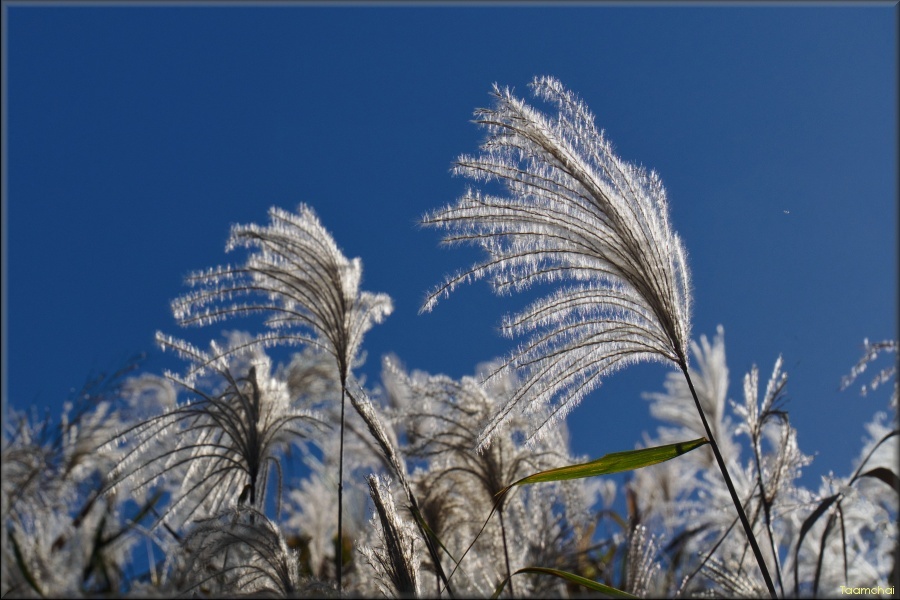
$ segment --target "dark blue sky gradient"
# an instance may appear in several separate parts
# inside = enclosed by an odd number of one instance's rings
[[[897,158],[896,9],[892,6],[547,6],[310,6],[285,4],[274,6],[209,5],[188,7],[6,5],[8,95],[6,232],[7,316],[4,382],[11,406],[59,406],[92,370],[113,370],[133,352],[149,351],[148,371],[181,366],[154,348],[157,329],[204,344],[224,327],[178,330],[168,308],[188,272],[239,259],[223,254],[231,223],[267,222],[267,207],[310,203],[346,254],[364,260],[364,289],[391,294],[396,312],[366,338],[369,381],[376,382],[381,355],[393,351],[410,367],[458,377],[473,372],[477,363],[508,352],[515,343],[496,334],[500,317],[532,296],[496,298],[483,283],[463,287],[428,315],[416,315],[424,294],[449,272],[474,262],[475,250],[438,248],[439,233],[415,225],[424,212],[455,200],[469,183],[447,173],[457,154],[474,152],[484,134],[469,122],[495,80],[524,94],[533,75],[553,74],[585,100],[623,158],[659,170],[669,193],[672,218],[689,251],[695,292],[694,337],[724,325],[732,382],[729,396],[740,401],[742,375],[756,362],[765,381],[779,352],[790,376],[788,405],[802,451],[819,454],[806,476],[811,487],[826,472],[847,473],[871,414],[887,407],[887,392],[863,398],[854,391],[838,392],[839,382],[860,356],[862,340],[897,336]],[[644,364],[615,373],[569,417],[575,450],[593,456],[633,447],[654,424],[640,393],[660,390],[667,368]],[[232,321],[223,328],[251,328],[253,321]]]

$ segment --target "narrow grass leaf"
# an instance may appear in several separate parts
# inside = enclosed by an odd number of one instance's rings
[[[585,463],[552,469],[533,474],[519,480],[507,487],[502,493],[515,486],[543,482],[559,481],[597,476],[638,469],[670,460],[709,443],[706,438],[699,438],[694,440],[655,447],[607,454],[599,459]]]
[[[880,480],[893,488],[896,492],[900,493],[900,478],[893,472],[889,469],[884,467],[877,467],[862,474],[858,477],[872,477]]]
[[[580,576],[572,573],[555,569],[540,567],[526,567],[516,571],[513,575],[524,573],[530,573],[551,575],[582,586],[610,597],[617,598],[638,598],[638,597],[623,591]],[[492,596],[492,599],[497,599],[510,578],[506,578],[498,587]]]
[[[825,512],[840,496],[840,494],[835,494],[824,499],[819,505],[804,521],[801,527],[794,553],[794,573],[795,581],[794,594],[796,597],[799,593],[799,566],[798,562],[799,550],[806,535],[816,522]]]
[[[410,511],[415,520],[431,540],[441,549],[456,563],[458,562],[441,541],[435,532],[430,527],[425,520],[418,508],[419,507],[410,507]]]

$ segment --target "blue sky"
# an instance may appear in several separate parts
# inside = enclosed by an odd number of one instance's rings
[[[780,352],[789,375],[789,408],[803,451],[818,454],[805,476],[814,488],[821,473],[847,473],[872,413],[887,406],[887,395],[838,391],[840,381],[860,356],[863,337],[878,340],[897,336],[897,9],[885,5],[704,5],[314,6],[286,3],[262,7],[211,4],[186,7],[125,5],[63,6],[6,3],[6,128],[4,393],[11,407],[48,406],[56,413],[71,389],[79,388],[91,371],[116,369],[133,352],[148,351],[147,371],[180,366],[153,346],[157,329],[206,344],[221,328],[178,330],[168,308],[189,271],[227,262],[224,247],[231,223],[266,222],[268,206],[312,205],[346,254],[364,260],[364,289],[391,294],[396,312],[366,337],[369,380],[376,381],[381,355],[393,351],[410,367],[458,377],[515,345],[496,333],[502,315],[525,303],[526,297],[496,298],[484,283],[465,286],[427,315],[416,315],[425,294],[449,272],[474,262],[475,251],[438,248],[439,232],[416,227],[422,213],[457,199],[468,183],[448,174],[453,158],[476,149],[484,134],[469,122],[476,107],[487,105],[491,83],[513,86],[523,96],[533,75],[552,74],[584,98],[622,157],[658,170],[669,192],[672,218],[687,247],[695,286],[693,335],[711,335],[723,324],[732,379],[730,397],[740,399],[742,376],[755,362],[766,377]],[[667,367],[643,364],[614,374],[569,417],[575,450],[592,456],[633,447],[654,424],[640,393],[661,389]]]

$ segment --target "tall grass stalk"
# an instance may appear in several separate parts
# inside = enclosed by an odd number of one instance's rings
[[[723,458],[699,400],[688,370],[686,362],[682,361],[679,366],[684,374],[714,454],[715,458],[743,527],[769,592],[772,598],[777,598],[777,593],[751,526],[739,499],[733,483],[727,469]]]

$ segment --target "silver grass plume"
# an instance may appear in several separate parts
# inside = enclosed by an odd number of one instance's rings
[[[745,471],[755,476],[755,489],[752,501],[747,503],[749,514],[754,525],[761,521],[768,540],[767,563],[775,565],[775,574],[781,595],[785,593],[781,563],[778,550],[779,542],[776,520],[802,502],[793,482],[800,476],[802,468],[811,463],[811,458],[803,454],[798,447],[795,430],[790,424],[787,411],[783,408],[788,375],[782,371],[783,361],[780,355],[776,360],[762,400],[758,401],[759,380],[758,367],[754,364],[744,378],[744,405],[732,404],[740,422],[735,430],[736,434],[745,433],[750,438],[753,461],[752,466]]]
[[[421,558],[416,544],[418,533],[413,525],[399,517],[390,490],[390,479],[369,475],[367,481],[376,512],[372,520],[376,523],[381,545],[377,547],[360,546],[360,551],[371,567],[378,573],[383,595],[401,598],[419,596],[419,570]]]
[[[376,443],[377,448],[384,460],[387,467],[391,469],[397,477],[407,499],[407,506],[413,517],[440,579],[450,596],[453,597],[453,591],[449,584],[449,578],[445,576],[440,560],[438,549],[432,538],[427,531],[422,520],[422,511],[407,475],[407,468],[406,463],[399,451],[396,436],[383,425],[375,406],[369,399],[365,391],[361,386],[357,386],[356,392],[346,391],[355,410],[365,423],[369,432]]]
[[[841,389],[845,390],[864,372],[870,364],[876,361],[880,353],[889,354],[893,352],[895,357],[893,362],[880,370],[870,382],[861,386],[861,394],[865,396],[893,378],[894,384],[890,404],[896,408],[898,396],[898,388],[896,376],[897,370],[897,340],[884,340],[880,342],[871,343],[866,337],[863,342],[864,351],[863,355],[848,375],[842,378]]]
[[[293,391],[287,380],[303,370],[324,375],[322,354],[309,351],[296,355],[290,366],[273,374],[271,360],[259,346],[247,348],[248,334],[233,333],[226,348],[243,347],[243,351],[221,353],[222,347],[213,342],[210,353],[180,341],[176,349],[194,365],[205,365],[215,371],[215,376],[181,378],[169,372],[168,377],[185,388],[192,397],[122,431],[111,444],[129,443],[128,450],[113,470],[113,490],[126,483],[138,491],[156,486],[165,481],[170,482],[170,502],[158,519],[177,527],[196,517],[208,517],[235,503],[265,508],[268,484],[273,475],[277,483],[276,506],[280,510],[282,491],[282,462],[294,446],[300,446],[323,423],[314,406],[323,399],[316,392],[327,393],[327,386]]]
[[[732,564],[724,564],[716,559],[711,559],[704,564],[702,570],[714,585],[713,589],[707,591],[706,596],[712,598],[724,597],[739,598],[760,598],[766,594],[766,588],[750,577],[742,570],[738,569]]]
[[[230,317],[258,313],[266,315],[269,331],[248,341],[247,345],[311,345],[323,349],[335,358],[342,384],[346,380],[355,361],[365,333],[392,312],[391,299],[385,294],[375,294],[359,290],[363,268],[359,257],[348,261],[310,207],[300,203],[296,215],[273,206],[269,211],[270,223],[266,228],[255,224],[233,226],[225,251],[244,247],[252,250],[245,263],[239,266],[226,265],[190,274],[186,282],[197,289],[173,301],[172,310],[180,325],[207,325]],[[160,344],[171,345],[170,337],[157,333]]]
[[[365,333],[392,312],[391,299],[385,294],[375,294],[359,290],[363,265],[358,257],[348,261],[310,207],[300,203],[296,215],[274,207],[269,210],[270,223],[266,228],[255,224],[233,226],[226,248],[227,252],[240,246],[252,250],[245,264],[238,266],[227,265],[192,274],[186,281],[197,289],[172,302],[173,312],[181,325],[206,325],[233,316],[261,313],[267,316],[268,331],[255,337],[250,344],[265,346],[287,344],[313,345],[334,356],[341,386],[338,530],[342,531],[343,446],[345,401],[348,381]],[[336,556],[337,584],[340,592],[342,575],[341,555]],[[161,344],[171,344],[171,339],[158,333]]]
[[[429,294],[421,310],[426,311],[461,282],[488,277],[497,293],[524,289],[535,283],[570,282],[517,314],[505,318],[501,329],[508,336],[528,334],[532,337],[509,356],[504,368],[523,371],[523,385],[484,427],[477,444],[483,448],[514,410],[533,419],[534,436],[540,436],[549,424],[563,417],[609,373],[630,363],[653,359],[676,364],[685,375],[719,467],[772,598],[777,595],[754,535],[691,382],[687,364],[687,344],[690,337],[690,283],[684,247],[670,225],[666,194],[658,175],[617,158],[584,103],[552,77],[538,77],[530,84],[537,98],[555,104],[559,114],[551,118],[513,96],[511,90],[494,86],[495,107],[476,111],[476,122],[489,131],[480,156],[460,156],[453,171],[480,181],[502,180],[510,195],[504,198],[469,190],[456,204],[425,215],[423,224],[448,229],[444,244],[478,244],[488,253],[488,259],[454,275]],[[550,409],[546,418],[538,411],[547,405]]]
[[[659,548],[658,540],[652,534],[648,533],[647,528],[641,524],[636,524],[629,532],[626,557],[625,582],[623,590],[640,597],[648,597],[658,586],[660,566],[656,559]]]
[[[384,357],[382,380],[396,415],[402,416],[406,444],[404,452],[422,466],[416,477],[426,514],[434,517],[428,522],[448,546],[465,548],[476,535],[480,541],[465,554],[469,557],[466,575],[471,588],[459,590],[465,595],[487,594],[502,577],[509,577],[516,566],[538,564],[546,566],[567,559],[557,550],[567,546],[560,541],[573,539],[591,521],[587,507],[593,504],[593,496],[581,480],[541,486],[539,490],[524,489],[496,504],[497,495],[510,483],[528,474],[577,462],[577,458],[570,455],[566,426],[555,428],[529,448],[522,442],[529,425],[525,419],[514,415],[505,431],[479,453],[472,451],[482,425],[497,405],[514,393],[518,385],[514,377],[495,376],[482,386],[481,377],[496,370],[496,361],[479,365],[477,374],[457,380],[444,375],[433,375],[419,371],[407,372],[395,358]],[[485,537],[478,533],[483,517],[491,513],[496,508],[499,522],[495,519]],[[511,592],[521,589],[521,584],[509,582]],[[502,554],[504,561],[487,559]]]
[[[60,417],[54,420],[48,412],[41,415],[33,406],[30,415],[12,410],[5,421],[2,439],[0,497],[3,543],[0,552],[0,597],[73,597],[109,595],[122,588],[124,569],[140,536],[140,510],[149,510],[158,499],[124,490],[122,494],[103,496],[100,492],[110,471],[122,458],[123,452],[120,448],[97,448],[129,422],[138,407],[126,399],[127,373],[139,367],[133,358],[125,367],[112,374],[101,373],[89,378],[81,389],[64,403]],[[138,508],[138,514],[124,509],[127,504]]]
[[[247,506],[228,509],[215,516],[198,522],[182,543],[188,560],[185,568],[188,582],[181,595],[208,594],[214,596],[224,595],[233,596],[282,598],[303,597],[314,590],[309,589],[310,583],[302,580],[299,573],[299,557],[296,551],[289,548],[278,526],[257,509]]]
[[[511,354],[504,367],[524,372],[523,385],[491,418],[477,441],[483,448],[514,410],[532,415],[549,403],[549,417],[535,420],[533,435],[541,435],[548,424],[566,415],[584,396],[598,386],[602,377],[625,365],[647,359],[685,364],[690,326],[690,283],[684,247],[670,224],[666,193],[658,175],[618,158],[585,104],[553,77],[539,77],[530,84],[535,97],[555,105],[559,113],[549,117],[513,95],[511,89],[494,86],[495,107],[476,111],[476,122],[489,132],[478,156],[461,155],[453,172],[480,181],[502,180],[509,194],[505,198],[470,190],[456,203],[425,215],[423,224],[448,230],[443,243],[480,245],[487,253],[487,259],[453,275],[429,294],[421,310],[428,311],[460,283],[487,277],[497,294],[521,290],[535,283],[565,284],[520,312],[504,319],[501,330],[508,336],[531,335],[530,339]]]

